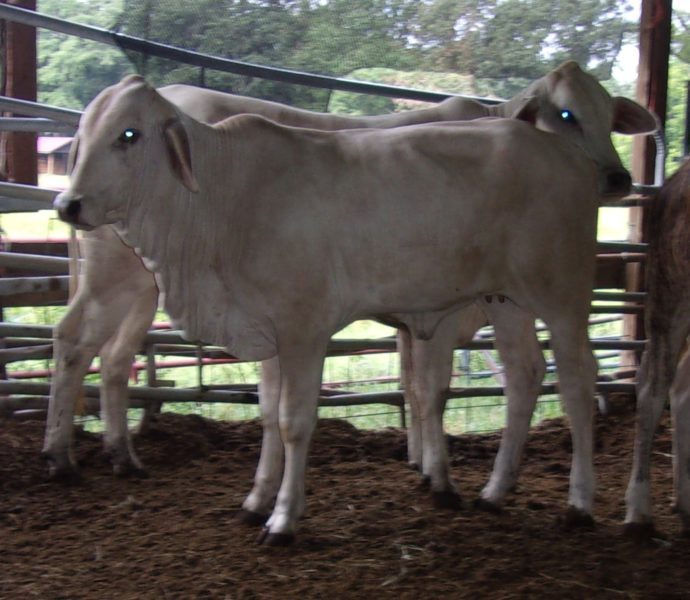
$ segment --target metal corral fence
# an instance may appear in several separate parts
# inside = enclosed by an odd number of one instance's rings
[[[204,366],[237,363],[220,348],[189,343],[174,331],[151,330],[141,351],[147,360],[136,364],[135,369],[146,371],[148,385],[130,387],[131,407],[142,408],[154,403],[179,403],[257,404],[256,385],[207,385],[204,381]],[[187,51],[94,27],[79,25],[6,5],[0,5],[0,18],[77,36],[197,66],[203,84],[205,69],[212,69],[315,87],[438,102],[449,94],[381,85],[260,66]],[[20,298],[49,292],[67,298],[69,258],[2,251],[0,255],[0,268],[16,268],[42,274],[0,279],[0,304],[6,305],[9,298]],[[0,109],[22,117],[0,118],[0,130],[73,133],[78,123],[80,112],[0,96]],[[30,360],[48,360],[52,355],[52,327],[0,322],[0,366]],[[50,373],[33,369],[0,382],[0,414],[45,411],[48,402],[49,383],[35,379],[49,379]],[[399,423],[405,425],[404,399],[401,390],[366,393],[358,393],[339,390],[357,382],[341,381],[324,384],[320,401],[322,407],[386,405],[399,417]],[[603,288],[623,287],[609,283],[618,279],[610,273],[621,273],[626,263],[643,261],[647,245],[621,242],[599,242],[600,283]],[[596,325],[620,319],[622,314],[639,314],[643,310],[644,294],[595,290],[592,314],[591,324]],[[57,191],[0,182],[0,213],[49,209]],[[396,352],[395,338],[355,340],[333,339],[327,356],[366,355]],[[183,389],[163,386],[156,373],[156,355],[176,358],[164,366],[196,366],[197,386]],[[617,363],[608,381],[598,381],[597,390],[604,395],[615,393],[633,394],[634,367]],[[608,338],[595,339],[592,346],[600,359],[615,359],[623,351],[641,352],[645,342]],[[502,382],[500,366],[492,364],[488,352],[494,348],[490,330],[484,329],[474,341],[461,350],[485,352],[491,367],[488,371],[473,374],[465,368],[465,374],[474,378],[490,376]],[[503,396],[503,385],[485,386],[451,387],[450,399]],[[632,195],[608,206],[626,207],[643,205],[653,200],[658,186],[636,186]],[[93,413],[98,409],[99,385],[85,385],[86,408]],[[663,159],[663,140],[658,136],[657,184],[661,183]],[[557,382],[542,385],[542,395],[557,394]],[[390,377],[388,383],[397,384],[396,377]],[[548,350],[548,340],[543,339],[542,346]],[[489,103],[496,100],[478,99]]]

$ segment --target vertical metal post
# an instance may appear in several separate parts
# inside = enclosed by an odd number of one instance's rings
[[[638,102],[652,111],[658,116],[661,126],[665,126],[666,119],[668,76],[668,60],[670,49],[672,0],[642,0],[641,9],[639,44],[640,53],[636,94]],[[652,136],[638,136],[633,141],[632,173],[634,181],[645,184],[654,184],[656,145]],[[646,232],[647,222],[645,209],[640,207],[630,208],[629,235],[628,239],[633,242],[643,242],[649,238]],[[629,263],[626,268],[626,291],[645,291],[644,272],[640,263]],[[634,340],[644,339],[645,335],[643,319],[641,315],[625,315],[623,335],[625,339]],[[630,366],[639,364],[639,353],[625,350],[622,354],[622,362]]]
[[[37,101],[37,82],[36,71],[37,57],[35,28],[21,24],[3,21],[3,71],[2,94],[24,100]],[[37,185],[37,152],[36,141],[37,137],[35,133],[10,133],[2,135],[5,141],[4,176],[11,181],[33,185]],[[36,0],[0,0],[0,3],[11,5],[30,10],[36,10]]]
[[[683,156],[686,157],[690,152],[690,81],[686,81],[686,99],[685,122],[683,142]]]

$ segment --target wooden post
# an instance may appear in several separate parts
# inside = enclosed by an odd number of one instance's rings
[[[37,78],[36,73],[37,57],[35,28],[11,22],[3,22],[3,70],[2,93],[7,96],[36,102],[37,94]],[[6,135],[4,163],[2,176],[8,180],[19,183],[37,185],[37,153],[35,133],[10,133]],[[31,10],[36,10],[36,0],[0,0],[0,3],[12,5]]]
[[[670,50],[672,0],[641,0],[641,10],[639,44],[640,53],[636,94],[637,101],[658,115],[662,128],[666,121],[668,74],[668,61]],[[649,136],[637,136],[633,142],[632,171],[633,180],[639,183],[648,184],[654,183],[656,149],[653,139]],[[629,240],[635,242],[647,241],[648,237],[646,230],[646,208],[630,208]],[[642,315],[625,315],[623,338],[631,340],[645,339],[644,323]],[[640,263],[631,263],[626,268],[626,290],[631,291],[643,291],[645,287],[644,271]],[[622,355],[624,365],[634,365],[639,363],[639,353],[625,351]]]

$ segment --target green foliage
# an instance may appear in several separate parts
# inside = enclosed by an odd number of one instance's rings
[[[430,48],[426,65],[431,69],[473,74],[485,87],[480,93],[493,92],[503,97],[508,97],[565,60],[572,59],[593,70],[602,80],[611,77],[611,67],[626,37],[635,32],[638,25],[623,18],[630,9],[629,3],[616,0],[562,0],[555,2],[551,0],[487,0],[476,2],[465,0],[437,0],[421,4],[418,36]]]
[[[604,79],[610,76],[612,64],[624,40],[637,26],[625,17],[629,6],[621,0],[473,0],[327,0],[198,0],[189,3],[172,0],[41,0],[39,9],[49,14],[105,27],[115,27],[123,33],[206,53],[249,62],[338,76],[384,68],[396,71],[454,73],[470,77],[474,94],[507,97],[564,60],[572,57]],[[117,80],[126,72],[136,70],[158,85],[175,82],[207,85],[232,92],[275,100],[307,108],[325,110],[331,93],[321,90],[212,71],[202,73],[198,68],[128,52],[129,63],[118,50],[68,36],[42,32],[40,50],[40,99],[69,107],[81,107],[101,89]],[[377,98],[339,98],[332,103],[347,112],[370,115],[391,109],[391,100]]]
[[[690,65],[672,56],[669,65],[669,73],[667,110],[665,131],[667,152],[666,169],[668,174],[675,171],[683,154],[683,142],[685,126],[688,81],[690,81]]]
[[[127,60],[117,48],[71,36],[51,32],[47,30],[39,30],[38,43],[38,91],[39,101],[67,108],[81,109],[105,87],[115,82],[132,69]],[[113,26],[121,9],[121,3],[108,0],[39,0],[38,10],[55,17],[75,20],[84,24],[108,28]]]

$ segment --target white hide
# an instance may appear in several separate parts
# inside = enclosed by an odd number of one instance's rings
[[[583,513],[591,512],[593,481],[591,462],[591,402],[594,368],[586,331],[594,268],[597,196],[596,173],[591,163],[569,143],[516,121],[502,120],[373,131],[329,133],[286,128],[257,117],[235,117],[212,129],[185,117],[136,77],[103,92],[87,110],[80,128],[80,152],[70,190],[56,199],[56,207],[82,228],[117,222],[124,239],[157,265],[167,300],[166,308],[193,338],[224,342],[233,355],[262,360],[277,354],[280,362],[279,425],[286,452],[283,479],[268,527],[271,536],[291,536],[304,507],[304,471],[307,445],[313,428],[324,351],[332,333],[354,319],[386,315],[407,326],[414,337],[433,339],[437,324],[469,302],[497,293],[549,323],[564,396],[573,425],[574,451],[570,504]],[[114,142],[127,127],[142,131],[139,145],[114,147]]]
[[[126,426],[126,382],[131,362],[148,325],[147,316],[155,310],[155,283],[135,255],[106,227],[84,233],[86,245],[96,240],[100,248],[99,269],[86,269],[78,295],[56,331],[55,353],[56,365],[44,449],[54,473],[71,472],[76,468],[70,457],[73,402],[90,361],[111,334],[113,338],[101,358],[104,370],[112,374],[120,367],[120,377],[110,377],[111,384],[102,388],[101,400],[106,416],[106,448],[113,456],[116,470],[140,469]],[[445,443],[442,433],[442,414],[450,373],[450,359],[454,346],[470,341],[475,331],[485,323],[487,314],[495,327],[498,348],[507,374],[508,421],[490,482],[482,493],[483,500],[500,506],[507,491],[516,483],[522,449],[544,370],[543,356],[536,341],[533,316],[508,302],[498,305],[476,304],[441,322],[448,330],[427,343],[400,332],[401,372],[410,413],[408,432],[409,460],[430,476],[434,492],[453,491],[448,475],[433,475],[428,464],[444,463]],[[642,108],[621,98],[611,98],[595,79],[583,72],[574,62],[566,63],[535,83],[510,101],[490,107],[465,99],[451,98],[432,108],[372,117],[342,117],[305,111],[277,104],[183,85],[162,87],[161,94],[201,121],[214,122],[233,114],[247,112],[262,114],[282,123],[324,129],[367,127],[392,127],[419,122],[475,119],[482,116],[514,116],[534,97],[536,109],[533,118],[537,127],[558,133],[578,144],[601,165],[600,176],[620,169],[620,162],[609,141],[611,128],[634,134],[654,127],[654,119]],[[278,488],[283,458],[279,431],[268,416],[270,400],[279,396],[269,385],[278,379],[268,373],[272,369],[266,364],[262,365],[261,402],[264,419],[264,442],[254,490],[244,505],[250,512],[269,513],[275,494],[263,490]],[[568,109],[579,118],[577,127],[561,118],[562,109]],[[425,370],[412,371],[412,353],[416,364],[429,365]],[[149,293],[137,291],[148,277]],[[122,302],[102,302],[101,298],[122,298]],[[81,319],[84,312],[94,315],[93,321]],[[88,264],[92,256],[87,252],[84,258]],[[141,330],[131,330],[136,322]]]

